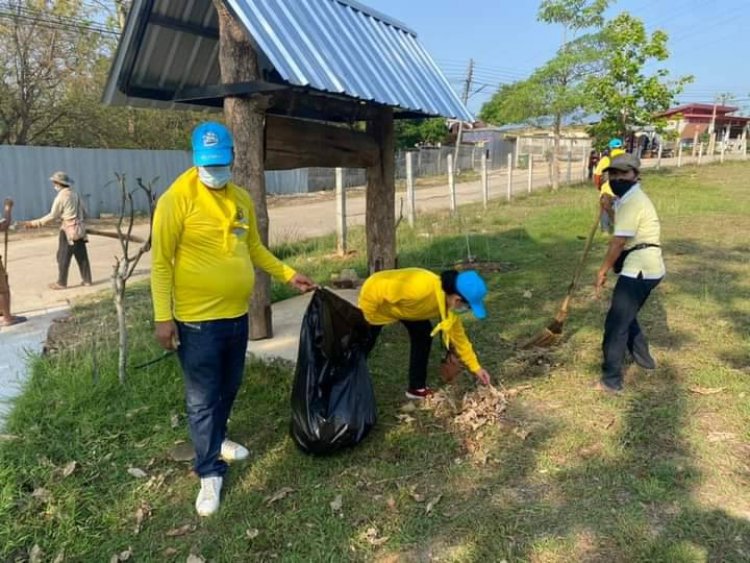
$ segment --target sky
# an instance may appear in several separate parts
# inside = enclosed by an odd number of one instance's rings
[[[497,84],[511,82],[525,77],[553,56],[562,41],[562,27],[536,22],[538,0],[359,0],[364,4],[405,24],[414,31],[457,91],[462,91],[469,59],[475,60],[475,82],[468,106],[475,113],[497,88]],[[619,0],[606,12],[609,17],[625,11],[643,20],[649,32],[660,28],[669,35],[670,58],[660,64],[674,77],[693,75],[695,79],[678,99],[681,103],[705,102],[712,103],[718,94],[731,93],[737,98],[734,104],[750,115],[750,66],[747,38],[750,33],[750,0]]]

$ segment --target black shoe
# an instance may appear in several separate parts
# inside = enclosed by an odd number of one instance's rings
[[[648,351],[645,354],[636,352],[631,353],[636,364],[642,368],[648,370],[654,370],[657,366],[655,361]]]

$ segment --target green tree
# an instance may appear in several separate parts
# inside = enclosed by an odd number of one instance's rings
[[[538,125],[552,126],[554,145],[552,156],[552,186],[554,191],[559,187],[560,169],[559,160],[562,130],[565,119],[587,108],[590,104],[589,94],[585,86],[589,76],[602,72],[604,63],[601,49],[602,39],[597,31],[603,22],[603,13],[611,0],[546,0],[541,3],[538,15],[540,21],[563,26],[564,34],[563,43],[555,57],[536,70],[528,79],[501,87],[480,112],[481,119],[494,123],[525,122]],[[593,32],[577,36],[579,32],[594,27]]]
[[[444,143],[448,136],[448,130],[444,118],[434,118],[430,119],[416,119],[396,120],[395,124],[396,148],[412,148],[420,144],[433,144]]]
[[[591,97],[591,109],[601,115],[601,121],[590,129],[590,133],[600,142],[613,137],[624,137],[640,126],[655,125],[657,132],[663,132],[667,121],[654,116],[669,108],[687,83],[692,81],[691,75],[669,80],[668,70],[658,69],[652,74],[647,74],[645,68],[656,62],[663,62],[670,56],[667,47],[668,36],[665,32],[658,30],[648,34],[642,21],[627,13],[623,13],[606,23],[601,35],[606,48],[605,69],[603,73],[589,77],[587,81],[587,88]]]

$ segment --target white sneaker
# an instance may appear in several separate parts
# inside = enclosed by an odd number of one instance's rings
[[[220,456],[226,461],[239,461],[247,459],[249,456],[249,450],[240,444],[227,439],[225,439],[221,445]]]
[[[201,487],[197,497],[195,505],[199,516],[209,516],[217,512],[220,504],[220,495],[224,477],[216,476],[211,477],[201,478]]]

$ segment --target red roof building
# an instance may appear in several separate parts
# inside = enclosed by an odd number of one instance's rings
[[[719,140],[723,139],[728,141],[742,138],[750,123],[750,117],[735,116],[730,114],[736,112],[739,108],[732,106],[708,104],[704,103],[693,103],[675,107],[660,115],[668,119],[670,128],[677,130],[681,140],[693,140],[696,136],[700,136],[704,133],[710,133],[712,118],[714,122],[713,130]],[[714,106],[715,108],[715,120],[714,117]]]

